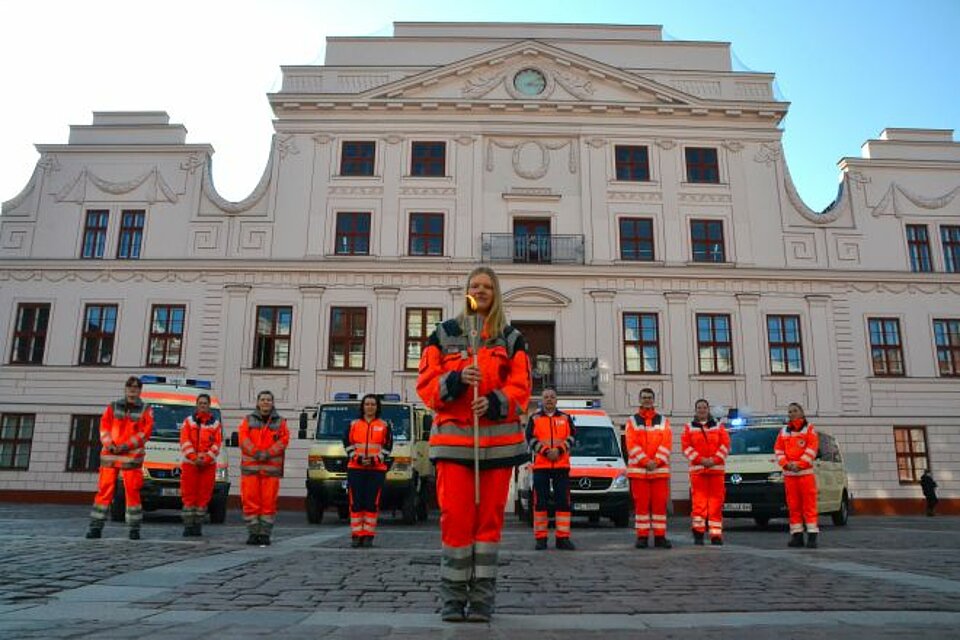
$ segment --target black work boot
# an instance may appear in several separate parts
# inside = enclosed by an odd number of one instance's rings
[[[814,549],[818,547],[818,533],[808,533],[806,544],[806,548]]]
[[[441,619],[446,622],[461,622],[465,620],[465,609],[468,595],[466,582],[456,582],[442,578],[439,591],[442,602],[441,611]]]
[[[363,538],[359,536],[351,536],[351,548],[359,548],[363,546]]]
[[[202,537],[202,524],[200,523],[196,523],[193,528],[193,536],[198,537]]]
[[[265,534],[261,534],[258,537],[257,545],[258,544],[261,546],[271,546],[271,540],[270,535]]]
[[[693,540],[695,545],[702,546],[704,545],[704,532],[693,531]]]
[[[470,622],[490,622],[493,612],[496,593],[496,580],[492,578],[481,578],[475,580],[469,593],[469,603],[466,615],[466,620]]]
[[[548,542],[547,538],[537,538],[535,541],[535,550],[546,550],[548,546]]]
[[[565,538],[557,538],[555,544],[556,548],[560,550],[564,550],[571,551],[576,549],[575,545],[569,538],[563,537]]]
[[[649,541],[647,536],[643,536],[645,537],[640,537],[636,538],[635,544],[635,548],[640,549],[644,549],[649,547]]]
[[[723,543],[723,538],[720,536],[714,536],[710,538],[711,544],[711,545],[716,546],[721,546],[725,543]]]
[[[140,530],[139,528],[131,528],[129,531],[129,540],[141,540]]]
[[[672,548],[672,543],[664,536],[654,536],[654,547],[657,548],[669,549]]]
[[[190,537],[194,536],[192,526],[188,525],[186,526],[185,526],[183,530],[182,537]]]
[[[791,538],[787,546],[795,548],[802,547],[804,546],[803,534],[799,532],[791,534]]]
[[[259,545],[259,534],[249,533],[246,543],[248,545]]]
[[[102,536],[102,528],[96,528],[91,526],[88,530],[85,536],[88,539],[100,539]]]

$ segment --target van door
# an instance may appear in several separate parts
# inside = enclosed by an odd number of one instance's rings
[[[842,468],[838,461],[838,451],[836,443],[833,437],[820,432],[819,437],[819,449],[817,459],[815,463],[818,489],[818,513],[824,513],[838,510],[842,493]]]

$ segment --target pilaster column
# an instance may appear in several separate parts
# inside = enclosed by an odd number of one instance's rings
[[[763,400],[761,376],[763,363],[767,361],[764,357],[760,326],[761,320],[758,306],[760,295],[751,293],[740,293],[736,294],[739,310],[743,352],[741,360],[745,377],[745,386],[742,397],[738,392],[738,401],[742,398],[746,405],[756,410],[761,408]],[[734,371],[738,370],[734,364]]]
[[[691,372],[690,367],[691,360],[690,351],[695,335],[691,328],[687,305],[689,292],[668,291],[663,294],[667,302],[667,331],[661,330],[661,367],[664,373],[669,373],[672,381],[672,388],[668,404],[667,398],[662,399],[664,410],[672,413],[689,411],[694,399],[691,392],[690,379]],[[669,362],[669,368],[665,367]]]
[[[817,388],[817,414],[837,415],[838,411],[838,399],[837,394],[839,383],[835,353],[835,341],[830,309],[831,299],[830,295],[806,295],[806,299],[809,312],[811,335],[805,346],[811,346],[810,352],[804,351],[805,373],[815,376]]]
[[[613,304],[616,297],[616,290],[591,290],[587,292],[593,300],[594,306],[596,333],[594,337],[595,351],[598,362],[598,371],[599,375],[598,384],[600,392],[606,398],[612,398],[612,378],[611,373],[616,366],[615,349],[615,341],[618,334],[617,327],[617,317]]]
[[[299,287],[301,295],[301,312],[299,338],[300,354],[299,358],[298,407],[311,405],[318,401],[317,392],[317,370],[322,357],[320,353],[321,335],[322,297],[325,291],[324,286],[304,285]]]
[[[374,287],[376,299],[374,310],[376,321],[374,328],[374,333],[375,344],[371,344],[372,352],[367,359],[367,368],[374,370],[374,388],[377,393],[394,392],[399,390],[393,388],[393,372],[399,368],[396,364],[398,350],[396,336],[402,336],[402,329],[398,329],[396,318],[396,303],[400,288],[396,287],[384,287]]]
[[[245,341],[248,297],[252,286],[243,284],[228,284],[223,287],[226,293],[225,318],[223,331],[224,359],[224,370],[221,376],[222,383],[221,396],[225,401],[226,406],[244,407],[246,399],[241,396],[241,371],[244,366],[243,358],[250,355],[244,347]]]

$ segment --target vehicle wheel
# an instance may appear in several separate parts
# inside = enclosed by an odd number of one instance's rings
[[[835,526],[847,526],[849,515],[849,499],[847,494],[845,491],[842,496],[841,502],[839,510],[830,514],[832,521]]]
[[[345,504],[346,505],[339,505],[337,508],[338,518],[342,521],[348,521],[350,517],[349,506]]]
[[[305,499],[305,508],[307,519],[310,524],[321,524],[323,517],[324,507],[318,498],[308,495]]]
[[[421,522],[427,521],[429,517],[430,494],[427,482],[421,480],[421,487],[418,495],[417,508],[417,520]]]
[[[758,516],[754,517],[754,521],[757,527],[763,529],[767,527],[769,523],[770,519],[769,517],[762,517]]]
[[[516,497],[514,505],[514,512],[516,516],[519,521],[524,521],[524,517],[522,504],[519,498]]]
[[[622,528],[626,528],[629,524],[629,517],[630,515],[629,510],[625,509],[613,517],[613,522],[615,527]]]
[[[214,498],[211,502],[208,509],[211,524],[222,524],[226,521],[227,505],[227,497],[225,496],[219,498]]]
[[[404,497],[401,507],[401,522],[406,525],[412,525],[416,523],[417,519],[417,510],[418,495],[415,489],[411,487]]]
[[[109,513],[111,522],[125,522],[125,494],[122,482],[118,481],[116,487],[113,500],[110,505]]]

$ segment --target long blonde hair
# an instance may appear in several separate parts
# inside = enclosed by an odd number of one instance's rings
[[[494,292],[493,301],[485,321],[485,325],[489,337],[494,338],[502,334],[507,324],[502,303],[502,292],[499,280],[496,274],[490,267],[480,266],[472,270],[468,276],[465,288],[465,294],[469,292],[470,283],[475,276],[482,274],[489,277],[493,285]],[[466,300],[464,300],[464,310],[458,315],[457,319],[462,329],[467,332],[466,318],[469,314]]]

